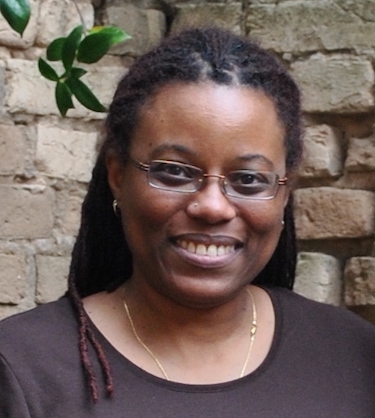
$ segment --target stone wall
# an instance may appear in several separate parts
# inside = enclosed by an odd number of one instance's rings
[[[120,25],[133,36],[132,40],[115,48],[86,78],[104,104],[109,103],[116,83],[133,59],[156,43],[168,32],[174,32],[189,25],[215,24],[257,38],[263,46],[273,51],[284,61],[302,88],[306,130],[305,161],[300,173],[296,194],[297,231],[300,249],[295,290],[317,300],[338,305],[345,305],[374,321],[375,293],[375,120],[374,109],[375,19],[375,2],[371,0],[298,0],[199,1],[157,0],[78,0],[78,5],[87,25],[91,26],[94,21]],[[57,298],[65,291],[71,250],[79,222],[80,206],[86,190],[100,137],[103,115],[92,113],[79,106],[64,119],[59,118],[54,100],[53,85],[39,75],[36,63],[51,39],[65,34],[80,22],[72,0],[32,0],[32,19],[22,39],[0,18],[0,189],[0,318]]]

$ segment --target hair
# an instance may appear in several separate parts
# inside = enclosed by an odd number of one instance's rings
[[[68,295],[76,310],[79,326],[79,345],[83,367],[87,378],[93,400],[98,401],[98,387],[88,351],[90,343],[95,350],[104,374],[107,394],[112,394],[113,384],[110,366],[92,329],[80,298],[102,291],[112,291],[129,279],[132,273],[132,254],[124,236],[120,218],[116,216],[112,209],[113,196],[108,184],[105,160],[110,151],[125,163],[133,132],[137,125],[142,107],[155,96],[162,87],[171,83],[199,83],[207,81],[225,85],[243,86],[262,91],[272,100],[285,131],[286,167],[289,174],[297,168],[302,155],[300,94],[297,86],[286,70],[274,56],[249,39],[218,28],[190,29],[163,40],[159,46],[137,59],[128,72],[119,83],[109,110],[105,125],[106,135],[95,165],[87,194],[82,207],[81,225],[73,251],[69,279]],[[270,284],[291,289],[294,281],[296,258],[296,244],[291,194],[284,213],[285,224],[277,246],[269,262],[252,283]]]

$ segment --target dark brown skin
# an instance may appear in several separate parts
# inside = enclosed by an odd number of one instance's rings
[[[125,313],[122,300],[125,295],[139,335],[161,362],[172,380],[188,383],[216,383],[238,378],[248,350],[252,313],[252,302],[244,288],[263,268],[273,253],[281,231],[284,208],[289,194],[288,188],[281,186],[275,199],[259,201],[229,198],[222,191],[217,178],[210,178],[203,189],[193,194],[185,194],[155,189],[147,185],[147,175],[129,163],[124,166],[114,157],[109,157],[107,163],[110,186],[119,206],[127,239],[133,255],[134,273],[128,282],[113,293],[99,293],[84,299],[85,308],[93,321],[114,347],[131,361],[152,374],[162,376],[154,360],[135,339]],[[201,168],[207,173],[219,175],[238,169],[252,169],[275,172],[282,177],[286,175],[285,166],[284,131],[272,102],[263,92],[244,87],[220,86],[210,83],[165,86],[142,110],[140,120],[132,139],[131,157],[146,163],[154,159],[167,159],[191,164]],[[258,332],[246,373],[250,373],[261,364],[268,352],[274,333],[274,312],[268,296],[262,289],[250,285],[258,314]],[[218,246],[225,248],[225,254],[216,255]]]

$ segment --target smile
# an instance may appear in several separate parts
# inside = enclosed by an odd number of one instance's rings
[[[203,256],[216,257],[226,255],[234,251],[235,247],[234,245],[218,245],[212,244],[206,245],[201,243],[197,244],[191,241],[183,240],[178,240],[177,243],[180,247],[184,249],[190,253]]]

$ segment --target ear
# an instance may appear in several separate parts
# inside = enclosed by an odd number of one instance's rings
[[[116,155],[109,153],[106,158],[107,178],[109,186],[115,199],[119,200],[121,193],[122,186],[123,182],[124,172],[124,166],[120,162]]]
[[[284,210],[287,205],[289,200],[290,195],[292,191],[290,187],[286,186],[285,188],[283,204]]]

